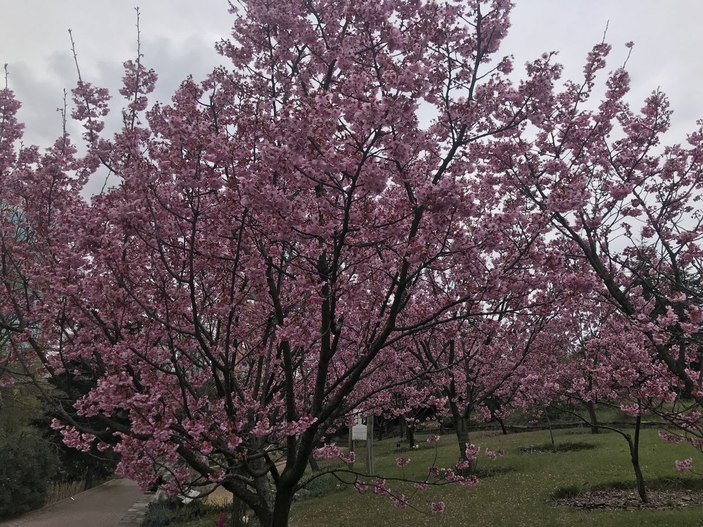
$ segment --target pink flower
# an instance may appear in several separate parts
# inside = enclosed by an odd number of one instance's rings
[[[432,502],[431,505],[431,509],[432,513],[440,514],[444,513],[445,509],[445,504],[442,500],[438,502]]]
[[[689,456],[689,458],[682,460],[676,460],[675,463],[676,468],[679,472],[683,472],[689,470],[691,470],[693,465],[693,460]]]
[[[399,457],[395,459],[396,464],[400,467],[404,467],[410,463],[411,459],[403,457]]]
[[[473,475],[471,475],[464,478],[462,484],[469,486],[475,486],[479,484],[479,480],[477,476]]]
[[[435,444],[439,442],[441,438],[441,436],[437,435],[430,435],[426,440],[428,444]]]
[[[354,484],[354,485],[356,489],[360,494],[368,491],[368,485],[360,481],[359,481]]]
[[[470,460],[474,460],[477,459],[480,449],[481,448],[476,445],[472,444],[470,444],[466,446],[465,453],[466,455],[466,459]]]
[[[373,484],[373,490],[374,494],[381,496],[386,496],[390,495],[390,489],[386,485],[386,481],[383,479],[375,479],[372,484]]]
[[[495,460],[497,456],[497,453],[494,451],[490,449],[486,448],[484,451],[485,456],[492,460]]]
[[[340,450],[339,456],[338,456],[341,461],[347,464],[352,464],[355,462],[356,454],[355,452],[341,452]]]
[[[395,506],[399,508],[407,508],[408,502],[407,498],[403,495],[401,494],[400,496],[392,498],[392,501]]]
[[[464,480],[464,477],[458,474],[452,469],[446,469],[444,476],[444,479],[449,482],[456,482],[461,484]]]

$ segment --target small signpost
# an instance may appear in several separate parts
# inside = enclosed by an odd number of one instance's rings
[[[363,419],[358,414],[355,418],[354,424],[351,428],[349,436],[349,452],[355,452],[355,441],[366,441],[366,466],[368,475],[374,475],[373,437],[373,416]],[[350,464],[350,469],[353,469],[353,464]],[[366,424],[364,424],[364,420],[366,420]]]
[[[360,418],[356,418],[355,423],[352,428],[352,440],[357,441],[355,440],[366,441],[367,439],[367,425],[363,424],[362,419]]]
[[[370,414],[367,418],[366,433],[367,431],[366,444],[366,455],[367,475],[373,476],[375,471],[374,466],[373,442],[374,428],[374,416]]]

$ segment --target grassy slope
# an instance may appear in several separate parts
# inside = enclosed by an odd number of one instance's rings
[[[521,454],[518,448],[549,442],[548,431],[540,431],[504,436],[489,432],[474,434],[474,441],[483,447],[506,449],[506,456],[493,462],[481,457],[479,469],[493,469],[495,474],[483,478],[478,487],[449,486],[430,488],[415,495],[411,503],[426,512],[431,501],[445,500],[448,510],[442,515],[433,515],[408,509],[398,510],[386,500],[369,494],[360,495],[352,489],[344,488],[320,498],[303,500],[294,505],[292,527],[420,526],[596,526],[629,526],[652,525],[690,526],[703,524],[703,507],[696,506],[661,511],[582,511],[548,505],[544,503],[557,488],[572,485],[588,485],[616,481],[630,481],[633,477],[625,440],[613,433],[592,435],[573,430],[555,431],[557,441],[591,442],[597,445],[595,449],[561,453]],[[673,460],[693,455],[691,448],[663,443],[653,430],[644,430],[640,456],[645,477],[676,477]],[[377,472],[389,476],[402,474],[392,461],[399,455],[410,457],[413,461],[406,469],[408,475],[420,475],[433,460],[434,449],[426,449],[399,454],[393,453],[396,439],[384,441],[377,445]],[[456,444],[451,435],[445,435],[440,443],[438,464],[449,467],[457,454]],[[362,448],[357,454],[357,459],[365,459]],[[405,488],[404,492],[409,495],[413,490]],[[394,490],[401,486],[390,484]]]

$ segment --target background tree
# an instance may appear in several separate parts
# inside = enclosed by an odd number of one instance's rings
[[[606,91],[599,105],[589,106],[599,71],[605,67],[610,46],[601,42],[589,55],[582,84],[567,82],[562,91],[554,95],[552,107],[541,124],[535,123],[535,141],[494,144],[497,165],[506,175],[505,182],[543,213],[564,241],[564,257],[583,270],[583,281],[597,280],[594,291],[629,320],[628,331],[654,364],[653,368],[662,374],[661,383],[673,382],[679,393],[695,400],[697,408],[701,404],[700,339],[701,312],[699,284],[702,236],[700,202],[703,183],[702,156],[703,135],[700,129],[688,136],[686,145],[662,146],[661,140],[668,128],[670,115],[666,97],[656,90],[648,97],[638,114],[624,101],[629,88],[629,76],[622,66],[610,72],[605,81]],[[698,428],[695,410],[686,427]],[[680,411],[673,408],[670,413],[673,423]],[[657,403],[655,410],[664,415],[669,413]]]

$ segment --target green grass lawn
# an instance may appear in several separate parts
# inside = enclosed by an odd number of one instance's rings
[[[703,505],[664,510],[611,511],[605,510],[585,511],[547,504],[551,494],[561,488],[572,486],[587,488],[604,483],[634,481],[626,444],[623,438],[613,432],[591,435],[586,428],[554,431],[557,445],[569,443],[591,443],[595,448],[559,452],[523,453],[528,446],[543,447],[549,443],[549,432],[544,430],[504,436],[492,431],[475,433],[471,439],[483,448],[505,449],[505,456],[493,462],[481,455],[477,471],[485,473],[478,486],[470,487],[453,484],[417,492],[405,483],[390,483],[391,488],[412,497],[411,504],[419,510],[395,508],[388,500],[369,493],[360,494],[348,486],[340,485],[329,476],[313,485],[308,496],[293,505],[291,527],[339,527],[430,526],[434,527],[483,526],[676,526],[703,526]],[[454,434],[446,434],[440,442],[437,451],[433,448],[396,452],[397,438],[391,438],[375,444],[377,474],[398,478],[404,474],[393,462],[397,456],[410,457],[412,462],[405,468],[405,476],[422,478],[437,454],[439,466],[451,467],[455,461],[458,453]],[[676,473],[673,460],[697,455],[690,447],[665,443],[657,437],[655,429],[643,430],[641,460],[645,478],[698,478],[692,475]],[[198,520],[180,524],[189,527],[215,526],[217,514],[212,513]],[[443,515],[429,514],[431,501],[444,501],[447,509]],[[357,450],[357,460],[366,459],[362,442]],[[356,468],[363,471],[364,463],[358,461]],[[426,437],[420,433],[417,438],[422,442]]]
[[[410,526],[610,526],[698,526],[703,525],[703,507],[697,506],[666,510],[612,511],[586,511],[554,506],[546,503],[552,493],[563,487],[576,485],[585,487],[604,483],[634,480],[626,444],[622,437],[613,433],[590,435],[583,429],[555,430],[556,442],[586,442],[594,444],[596,448],[555,453],[521,453],[521,448],[549,443],[548,431],[529,432],[504,436],[491,432],[473,434],[473,441],[483,447],[506,450],[506,455],[493,462],[481,456],[478,469],[494,473],[482,478],[477,487],[453,485],[430,488],[414,495],[412,503],[423,512],[396,508],[385,499],[369,494],[359,494],[353,489],[344,488],[320,498],[301,500],[294,505],[291,525],[295,527]],[[641,460],[645,478],[678,477],[673,460],[696,454],[689,447],[667,444],[660,440],[654,430],[643,430]],[[402,472],[394,465],[394,458],[399,454],[412,459],[405,473],[411,476],[422,474],[434,457],[434,449],[425,449],[398,454],[393,453],[397,440],[386,440],[376,446],[378,474],[398,477]],[[445,435],[440,443],[439,462],[449,467],[457,455],[456,443],[452,435]],[[446,502],[446,512],[441,515],[429,514],[429,503],[440,500]],[[357,459],[364,459],[363,447],[358,453]]]

